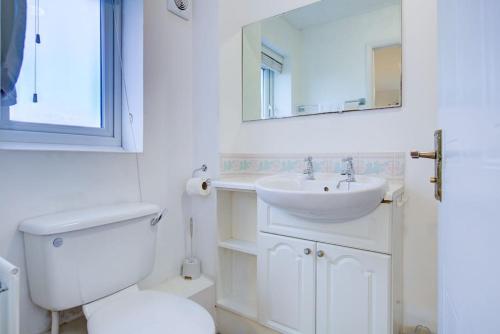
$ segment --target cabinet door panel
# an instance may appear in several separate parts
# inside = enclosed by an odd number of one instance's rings
[[[322,244],[317,244],[318,252],[323,252],[323,256],[317,258],[317,334],[389,334],[391,330],[391,294],[390,283],[391,261],[390,256],[386,255],[337,246]]]
[[[260,232],[258,243],[259,248],[258,259],[259,312],[259,321],[264,325],[274,329],[282,333],[309,334],[315,333],[315,242],[261,233]]]

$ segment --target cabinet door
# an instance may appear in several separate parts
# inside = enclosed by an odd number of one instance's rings
[[[283,333],[306,334],[315,334],[315,242],[307,241],[264,233],[260,233],[258,241],[258,279],[259,301],[259,321],[264,325]]]
[[[391,258],[387,255],[319,243],[317,255],[317,301],[316,318],[317,334],[389,334],[391,330]]]

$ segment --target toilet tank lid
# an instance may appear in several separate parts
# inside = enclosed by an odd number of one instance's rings
[[[25,220],[20,224],[19,229],[22,232],[34,235],[49,235],[76,231],[139,218],[155,215],[159,213],[160,209],[157,205],[145,203],[128,203],[115,205],[96,207],[72,211],[62,212],[42,216]]]

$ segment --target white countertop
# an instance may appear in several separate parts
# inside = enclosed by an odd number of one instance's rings
[[[222,176],[218,179],[212,181],[212,186],[218,189],[229,190],[251,191],[255,191],[255,184],[258,179],[265,177],[270,175],[260,174],[241,174],[239,175],[232,175]],[[391,201],[398,195],[404,191],[404,186],[403,182],[399,181],[388,180],[388,189],[384,197],[384,200]]]
[[[212,186],[216,188],[225,189],[243,190],[250,191],[255,191],[255,182],[259,179],[269,175],[263,175],[241,174],[243,175],[238,175],[222,176],[221,178],[212,181]]]

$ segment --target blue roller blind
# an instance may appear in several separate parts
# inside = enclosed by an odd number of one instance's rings
[[[0,46],[1,50],[1,106],[11,106],[16,104],[17,100],[17,96],[15,87],[21,70],[23,59],[26,29],[27,4],[26,0],[1,0],[1,42]]]

